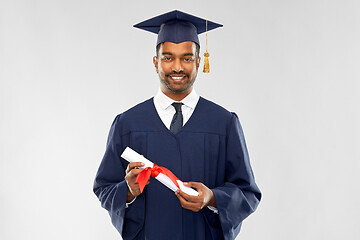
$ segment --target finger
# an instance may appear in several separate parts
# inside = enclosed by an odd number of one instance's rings
[[[204,185],[202,183],[198,182],[184,182],[184,185],[188,187],[192,187],[198,189],[203,187]]]
[[[130,171],[131,177],[137,177],[139,173],[143,171],[143,169],[133,169]]]
[[[182,207],[189,210],[196,212],[200,211],[202,209],[202,205],[199,203],[190,202],[186,200],[186,199],[181,196],[179,192],[177,192],[176,195],[178,198]]]
[[[130,187],[132,191],[136,192],[140,191],[140,188],[139,183],[138,183],[135,181],[131,182],[128,184],[129,189]]]
[[[146,164],[139,162],[131,162],[133,163],[129,163],[127,167],[125,172],[127,173],[131,171],[132,169],[140,167],[142,167]]]
[[[138,184],[136,181],[137,177],[142,170],[143,172],[143,169],[134,169],[129,172],[127,174],[126,172],[125,179],[127,183],[127,184],[133,186],[131,185]]]
[[[141,167],[145,166],[145,164],[141,162],[131,162],[133,163],[129,163],[129,165],[128,165],[130,169],[136,168],[137,167]]]
[[[143,169],[133,169],[128,172],[126,172],[125,180],[126,179],[133,178],[136,178],[139,174],[139,173],[143,171]]]
[[[199,196],[203,191],[204,193],[204,188],[206,187],[203,183],[199,182],[184,182],[184,186],[189,187],[195,188],[199,193]]]
[[[202,197],[197,196],[193,196],[189,195],[184,192],[180,190],[179,189],[178,194],[187,201],[192,202],[200,202],[204,201],[202,199]]]

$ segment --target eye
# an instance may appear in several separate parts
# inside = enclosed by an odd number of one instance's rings
[[[187,62],[192,62],[193,60],[193,58],[184,58],[184,61]]]
[[[166,56],[162,57],[162,60],[166,62],[167,61],[171,61],[173,59],[170,57],[164,57]]]

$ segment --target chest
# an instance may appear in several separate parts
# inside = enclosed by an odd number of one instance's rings
[[[130,147],[156,164],[167,168],[174,173],[177,177],[183,181],[193,181],[202,182],[211,187],[215,187],[223,182],[225,171],[225,137],[217,134],[193,132],[181,132],[175,136],[170,131],[151,132],[131,132],[127,135],[123,137],[123,143],[127,142]]]

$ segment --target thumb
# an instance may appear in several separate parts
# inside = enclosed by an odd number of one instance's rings
[[[184,185],[188,187],[198,188],[199,187],[199,183],[195,182],[184,182]]]

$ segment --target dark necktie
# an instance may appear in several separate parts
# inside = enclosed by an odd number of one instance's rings
[[[170,127],[170,131],[174,134],[177,134],[175,133],[179,132],[183,125],[183,119],[181,105],[182,107],[183,103],[179,103],[175,102],[171,105],[175,108],[176,112],[173,117]]]

